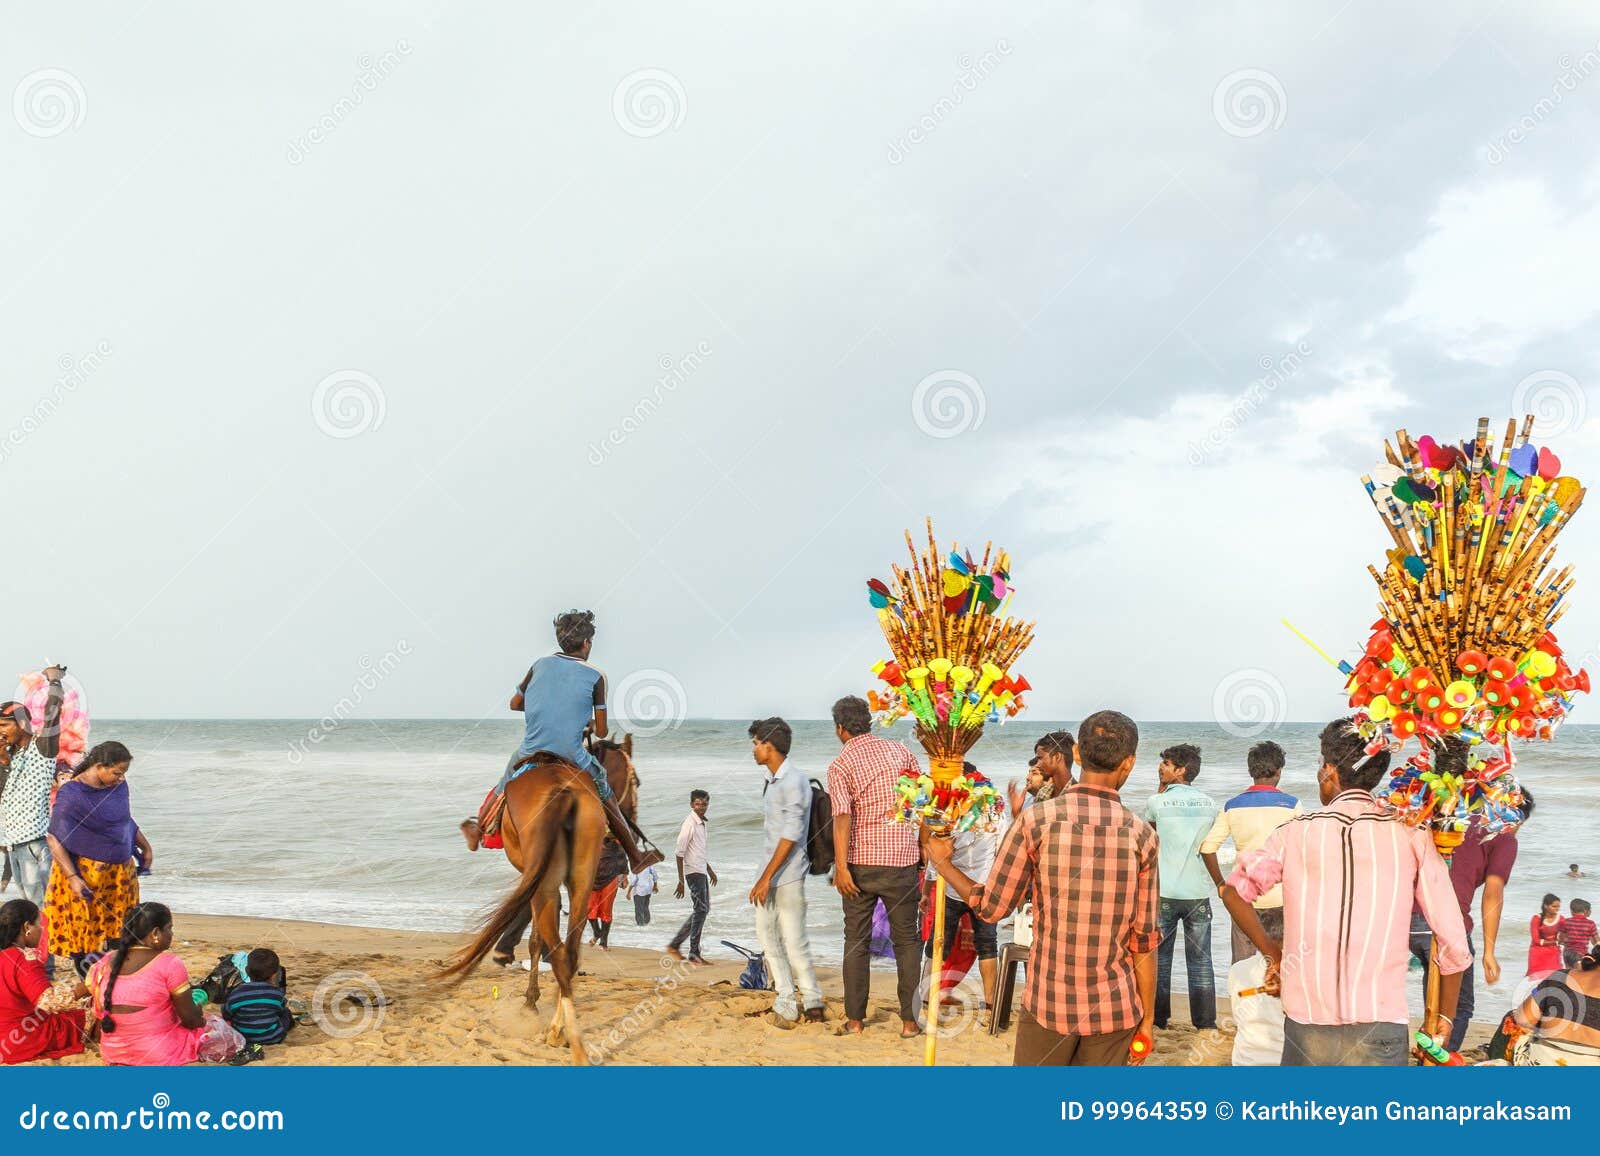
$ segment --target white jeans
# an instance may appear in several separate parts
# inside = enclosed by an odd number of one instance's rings
[[[767,903],[756,907],[755,925],[757,936],[773,976],[777,995],[773,1010],[789,1021],[798,1019],[802,1005],[806,1010],[823,1007],[823,998],[810,955],[805,923],[806,906],[803,879],[770,888]],[[798,985],[799,1005],[794,996]]]

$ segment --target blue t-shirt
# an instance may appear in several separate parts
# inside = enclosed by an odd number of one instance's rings
[[[1177,784],[1148,799],[1144,818],[1155,826],[1159,840],[1159,893],[1163,899],[1192,900],[1210,897],[1216,889],[1199,855],[1200,845],[1210,831],[1219,809],[1217,803],[1203,792],[1189,784]]]
[[[579,659],[563,655],[551,655],[538,659],[530,669],[524,696],[525,734],[518,752],[518,758],[542,750],[549,751],[587,769],[593,760],[583,745],[583,733],[595,714],[594,690],[602,675],[598,669]]]

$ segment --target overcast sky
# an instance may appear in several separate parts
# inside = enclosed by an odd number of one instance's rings
[[[108,4],[12,12],[0,56],[10,115],[0,114],[0,466],[12,529],[0,671],[70,661],[101,716],[320,716],[346,698],[366,717],[494,715],[566,606],[598,611],[596,660],[642,715],[664,702],[693,716],[823,715],[838,694],[866,689],[882,647],[862,584],[902,556],[901,530],[932,513],[942,539],[1003,542],[1014,554],[1015,610],[1039,621],[1027,660],[1035,715],[1068,719],[1109,704],[1146,719],[1209,719],[1218,700],[1301,720],[1339,712],[1338,677],[1277,623],[1285,614],[1337,653],[1361,644],[1376,603],[1366,569],[1388,542],[1357,481],[1396,426],[1455,439],[1535,398],[1548,442],[1585,481],[1600,467],[1594,314],[1600,307],[1600,9],[1584,3],[1397,5],[824,4],[762,9],[652,4],[469,5],[434,2],[377,5]],[[1600,648],[1599,510],[1584,510],[1562,543],[1581,580],[1561,635],[1573,654]]]

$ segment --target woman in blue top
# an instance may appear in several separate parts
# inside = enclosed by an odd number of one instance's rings
[[[589,661],[595,630],[593,612],[572,610],[558,616],[553,623],[560,652],[538,659],[528,671],[510,701],[510,709],[525,713],[525,736],[497,786],[497,794],[541,751],[555,754],[589,773],[604,804],[612,835],[625,852],[635,873],[664,860],[662,853],[654,849],[641,851],[634,839],[632,827],[620,811],[608,783],[605,771],[583,742],[590,726],[597,737],[608,734],[605,678]]]

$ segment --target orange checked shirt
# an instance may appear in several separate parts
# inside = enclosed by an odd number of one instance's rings
[[[1123,806],[1116,791],[1077,783],[1057,796],[1024,809],[1005,834],[986,884],[973,890],[967,900],[975,918],[996,922],[1030,897],[1034,904],[1034,934],[1023,1004],[1043,1028],[1065,1035],[1097,1035],[1137,1027],[1143,1017],[1135,981],[1134,958],[1158,947],[1158,841],[1154,829]]]

